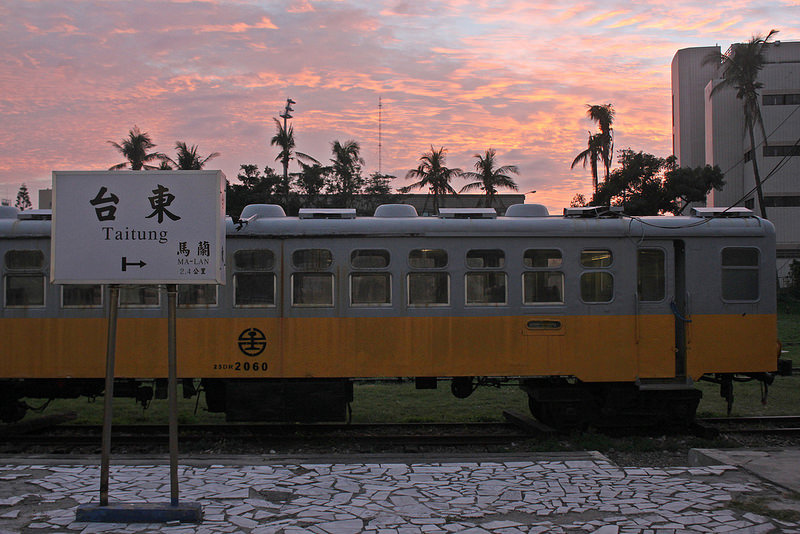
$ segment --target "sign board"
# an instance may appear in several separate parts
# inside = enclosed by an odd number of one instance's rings
[[[51,282],[56,283],[181,284],[224,283],[225,197],[225,177],[221,171],[53,171],[53,208],[51,250]]]

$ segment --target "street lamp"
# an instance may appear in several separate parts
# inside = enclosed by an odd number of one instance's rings
[[[288,166],[289,160],[288,145],[285,149],[283,160],[283,185],[285,200],[288,204],[289,183],[288,178]],[[293,99],[287,98],[285,109],[279,116],[283,119],[283,129],[284,133],[287,137],[287,143],[288,141],[287,120],[292,118],[291,112],[294,111],[291,105],[296,103]]]

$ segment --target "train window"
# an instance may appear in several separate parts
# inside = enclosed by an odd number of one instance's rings
[[[390,253],[386,250],[361,249],[352,251],[351,256],[351,264],[353,268],[358,268],[362,269],[371,268],[383,268],[388,267],[390,260]]]
[[[663,250],[659,249],[639,249],[637,257],[637,291],[639,301],[660,301],[665,298],[666,288],[665,261],[665,254]]]
[[[293,252],[292,257],[292,262],[294,267],[299,270],[323,270],[329,268],[332,264],[332,254],[330,250],[326,249],[301,249]]]
[[[612,263],[612,254],[610,250],[602,250],[598,249],[590,250],[589,249],[581,251],[581,265],[590,268],[601,268],[610,266]]]
[[[413,268],[438,268],[445,267],[448,262],[448,256],[447,251],[440,249],[416,249],[409,252],[409,265]]]
[[[234,273],[234,292],[235,306],[240,307],[271,307],[275,306],[275,282],[276,278],[274,273]]]
[[[466,291],[466,305],[501,305],[507,303],[507,277],[505,273],[499,272],[470,272],[465,275]]]
[[[42,252],[38,250],[8,250],[5,255],[5,265],[8,270],[31,270],[42,269],[44,264],[44,256]]]
[[[532,268],[551,268],[560,267],[562,263],[562,255],[560,250],[550,249],[530,249],[525,251],[523,259],[525,267]]]
[[[466,263],[469,268],[500,268],[504,267],[504,252],[501,250],[491,249],[493,250],[468,250],[466,258]]]
[[[356,306],[370,306],[391,305],[391,274],[383,272],[376,273],[352,273],[350,277],[351,305]]]
[[[553,303],[563,303],[564,287],[564,275],[562,272],[550,271],[532,271],[523,273],[523,304],[530,304]]]
[[[62,307],[67,308],[102,307],[102,285],[70,284],[66,284],[62,286]]]
[[[274,254],[271,250],[263,249],[255,250],[239,250],[234,253],[234,261],[236,269],[247,271],[268,271],[273,269],[274,265]]]
[[[6,307],[44,306],[44,298],[45,276],[40,274],[8,274],[5,278],[5,303]]]
[[[584,302],[608,302],[612,300],[614,291],[613,284],[613,278],[610,273],[598,271],[599,272],[584,272],[581,276],[580,282],[581,298]]]
[[[183,307],[206,306],[215,306],[217,302],[217,288],[216,284],[178,284],[177,305]]]
[[[159,286],[155,285],[143,285],[141,286],[124,286],[120,287],[119,298],[119,305],[122,307],[158,307],[160,303],[160,293]]]
[[[292,305],[300,307],[306,306],[313,307],[333,307],[334,277],[332,273],[294,273],[292,276]]]
[[[408,305],[413,307],[418,306],[440,306],[449,304],[449,274],[445,272],[431,272],[427,273],[408,273]]]
[[[759,299],[759,252],[758,248],[740,247],[730,247],[722,249],[722,299],[730,301],[754,301]]]

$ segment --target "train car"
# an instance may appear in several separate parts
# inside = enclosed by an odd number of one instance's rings
[[[770,382],[777,369],[775,234],[772,224],[746,210],[699,209],[690,217],[634,217],[603,209],[570,209],[562,216],[549,216],[543,205],[515,205],[500,218],[490,209],[442,209],[439,217],[419,217],[410,205],[384,205],[371,217],[356,217],[353,210],[301,210],[300,217],[287,217],[278,205],[248,205],[238,220],[228,220],[226,242],[227,284],[178,286],[178,374],[184,381],[184,394],[194,394],[198,378],[210,411],[225,412],[229,421],[344,420],[355,379],[411,378],[424,389],[449,378],[454,396],[467,397],[480,383],[516,383],[528,393],[532,413],[548,425],[570,427],[616,420],[649,422],[692,419],[701,394],[692,384],[704,378],[721,383],[726,395],[735,376]],[[105,288],[99,285],[49,285],[50,223],[45,212],[17,214],[13,208],[0,211],[0,251],[3,273],[0,319],[0,419],[18,420],[28,408],[23,399],[102,395],[106,344]],[[157,286],[122,287],[117,335],[115,394],[135,397],[144,403],[163,394],[166,371],[166,300]]]

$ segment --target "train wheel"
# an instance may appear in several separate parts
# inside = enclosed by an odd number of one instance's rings
[[[13,400],[8,400],[0,404],[0,421],[7,423],[13,423],[22,419],[25,415],[27,411],[27,405],[23,402],[15,399]]]

